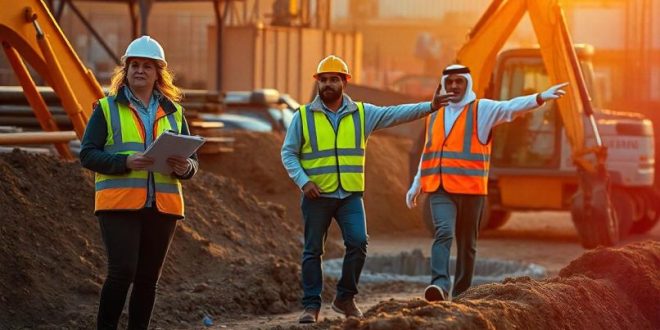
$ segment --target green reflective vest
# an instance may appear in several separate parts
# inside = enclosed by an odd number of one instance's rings
[[[95,178],[95,211],[108,210],[134,210],[143,208],[146,202],[148,185],[148,171],[140,170],[131,170],[130,172],[120,175],[109,175],[96,172]],[[126,105],[116,102],[114,95],[99,100],[107,125],[107,135],[104,150],[109,153],[130,155],[138,152],[142,152],[146,149],[143,125],[137,113]],[[155,187],[155,205],[160,212],[183,216],[184,210],[182,188],[178,179],[171,175],[153,172]],[[182,109],[179,104],[173,103],[178,111],[168,114],[159,105],[154,126],[154,140],[165,131],[170,130],[180,133],[182,126]]]
[[[303,104],[300,109],[300,116],[302,121],[303,135],[303,144],[301,152],[301,164],[306,173],[310,178],[320,189],[322,193],[330,193],[336,191],[340,185],[346,192],[364,192],[364,173],[366,142],[365,135],[364,108],[362,102],[356,103],[358,110],[341,118],[336,132],[331,122],[322,111],[313,111]]]

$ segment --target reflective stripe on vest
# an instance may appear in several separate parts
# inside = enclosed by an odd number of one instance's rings
[[[134,210],[143,208],[146,202],[148,185],[148,171],[132,170],[126,174],[118,175],[111,175],[96,173],[95,184],[95,211],[110,210]],[[146,150],[143,124],[135,110],[125,105],[116,102],[114,95],[99,100],[106,122],[108,133],[104,150],[109,153],[130,155],[139,152]],[[155,205],[160,212],[180,216],[184,215],[184,207],[181,184],[174,176],[153,172],[155,191]],[[170,130],[180,133],[183,119],[181,105],[174,103],[177,110],[167,116],[160,105],[157,111],[154,126],[154,140],[164,132]]]
[[[362,102],[356,103],[358,110],[341,118],[336,132],[326,114],[320,111],[313,111],[304,105],[299,109],[303,131],[303,145],[301,151],[301,164],[305,172],[309,176],[311,181],[317,184],[322,193],[328,193],[336,191],[340,185],[345,191],[354,192],[364,191],[364,172],[366,143],[364,132],[364,108]]]
[[[434,113],[426,119],[426,141],[422,157],[421,175],[422,191],[427,192],[434,192],[441,186],[447,191],[453,193],[483,195],[487,194],[488,175],[490,162],[491,144],[490,140],[485,144],[479,142],[477,124],[478,100],[466,106],[456,120],[449,133],[445,139],[444,114],[444,108]]]

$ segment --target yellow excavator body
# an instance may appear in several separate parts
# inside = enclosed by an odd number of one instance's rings
[[[0,41],[25,92],[28,99],[36,114],[45,131],[58,130],[49,121],[52,117],[45,106],[41,97],[36,91],[36,87],[29,74],[23,61],[27,62],[53,89],[60,99],[64,108],[71,120],[75,131],[78,138],[82,138],[85,126],[91,113],[94,102],[104,95],[98,82],[93,74],[80,60],[44,2],[40,0],[0,0]]]

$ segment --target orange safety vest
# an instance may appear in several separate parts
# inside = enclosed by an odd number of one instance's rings
[[[487,195],[487,187],[491,148],[491,139],[485,145],[478,140],[477,120],[478,100],[467,105],[461,112],[446,138],[445,139],[444,114],[444,108],[427,117],[426,122],[426,142],[422,156],[421,173],[422,191],[429,193],[434,192],[442,186],[446,192],[461,194]]]
[[[146,201],[149,176],[147,171],[141,170],[132,170],[126,174],[112,175],[96,173],[95,191],[95,212],[105,210],[137,210],[143,208]],[[129,106],[116,101],[114,95],[99,100],[107,125],[108,134],[104,148],[108,153],[129,155],[138,152],[142,152],[146,149],[144,131],[138,114]],[[170,174],[152,172],[155,188],[155,206],[160,212],[174,215],[184,217],[184,203],[181,184],[177,178]],[[157,111],[154,126],[154,140],[165,131],[170,130],[180,133],[182,126],[182,107],[174,102],[176,111],[167,114],[160,105]]]

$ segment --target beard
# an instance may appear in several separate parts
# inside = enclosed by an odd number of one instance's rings
[[[342,90],[335,90],[329,87],[324,88],[326,89],[321,90],[319,87],[318,93],[321,99],[324,103],[332,103],[338,100],[342,95]]]

